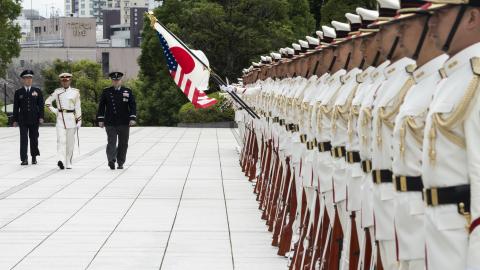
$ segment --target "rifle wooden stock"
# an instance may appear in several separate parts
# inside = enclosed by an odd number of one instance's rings
[[[246,127],[246,133],[245,131],[246,140],[244,143],[240,163],[242,170],[242,172],[245,172],[246,168],[247,158],[248,154],[251,135],[251,131],[249,127],[247,125]]]
[[[297,206],[296,191],[295,180],[295,176],[293,176],[291,182],[291,187],[292,185],[291,191],[289,195],[290,197],[288,207],[288,213],[282,222],[282,228],[281,232],[280,237],[279,249],[277,254],[283,256],[289,251],[292,237],[292,228],[295,218]],[[288,223],[286,222],[288,218]]]
[[[340,262],[343,243],[343,233],[339,217],[339,215],[337,207],[335,205],[335,215],[334,224],[332,232],[332,236],[330,240],[330,256],[326,257],[328,258],[327,269],[330,270],[338,270],[340,266]]]
[[[306,268],[308,270],[313,270],[315,269],[315,265],[320,258],[321,260],[321,257],[325,249],[327,244],[328,244],[326,239],[328,235],[328,229],[330,226],[328,214],[325,207],[324,206],[323,216],[321,221],[318,225],[316,229],[316,233],[314,241],[312,253],[311,260],[309,264]],[[320,198],[319,200],[320,193],[317,198],[319,203]]]
[[[265,140],[263,140],[262,143],[262,152],[261,169],[261,173],[260,173],[254,188],[254,193],[257,194],[257,202],[259,199],[258,193],[260,192],[261,186],[264,180],[265,170],[266,164],[265,166],[267,153],[268,147],[268,142]]]
[[[365,228],[365,250],[363,262],[363,270],[369,270],[370,268],[372,252],[372,240],[370,234],[369,228]]]
[[[268,217],[268,226],[269,226],[268,230],[272,232],[274,231],[276,219],[279,214],[280,207],[279,207],[285,199],[283,196],[283,190],[286,183],[284,175],[284,171],[282,163],[280,161],[279,167],[279,171],[277,177],[277,181],[279,182],[278,187],[275,191],[274,193],[274,197],[272,201],[272,205],[271,210]]]
[[[376,243],[377,249],[376,266],[376,270],[383,270],[383,266],[381,258],[380,248],[379,241],[375,241]]]
[[[262,178],[262,183],[261,183],[259,191],[257,195],[257,200],[261,201],[260,202],[259,207],[260,211],[264,209],[264,198],[266,194],[265,193],[268,186],[268,182],[270,181],[271,162],[272,140],[268,140],[266,160],[264,171],[263,169],[264,174]]]
[[[254,135],[250,162],[250,166],[248,172],[249,181],[255,179],[256,173],[256,166],[258,159],[258,144],[255,132]]]
[[[302,198],[301,217],[300,232],[300,236],[298,242],[294,244],[294,254],[293,259],[290,265],[291,270],[295,269],[299,269],[301,261],[302,256],[303,258],[304,247],[303,243],[305,239],[307,233],[310,214],[308,208],[308,203],[306,193],[304,189],[302,192]]]
[[[360,248],[358,238],[356,222],[355,216],[356,216],[355,212],[352,212],[351,216],[351,235],[350,239],[349,256],[349,270],[357,270],[360,256]]]
[[[288,156],[286,159],[286,171],[284,179],[284,184],[281,197],[282,201],[280,209],[277,214],[275,218],[275,227],[273,235],[272,246],[279,246],[279,237],[282,231],[283,223],[284,219],[285,219],[288,212],[288,207],[290,196],[292,186],[290,164],[290,159]]]
[[[279,169],[281,168],[280,164],[280,160],[275,150],[273,150],[274,156],[275,156],[274,167],[274,171],[272,179],[267,198],[265,215],[266,224],[269,228],[269,231],[273,231],[271,215],[272,217],[272,211],[277,198],[278,198],[278,191],[280,187],[280,181],[279,176],[280,172]]]
[[[315,207],[314,218],[312,226],[309,228],[307,233],[308,245],[305,249],[303,255],[301,264],[300,269],[304,270],[305,269],[310,269],[310,265],[312,262],[314,251],[316,244],[316,239],[319,232],[320,224],[320,205],[319,196],[316,192],[315,205]]]

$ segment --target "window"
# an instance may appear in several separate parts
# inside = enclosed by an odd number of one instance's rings
[[[21,67],[24,67],[25,63],[25,60],[20,60],[20,63]]]
[[[81,12],[81,15],[85,15],[85,11],[83,9]]]
[[[46,26],[43,26],[43,31],[46,32]]]
[[[58,31],[58,25],[55,26],[57,33]]]

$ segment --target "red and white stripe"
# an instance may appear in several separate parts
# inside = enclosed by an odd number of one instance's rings
[[[179,64],[176,71],[171,71],[171,75],[177,85],[183,92],[194,106],[197,108],[207,108],[215,104],[216,104],[217,100],[209,97],[202,91],[198,89],[193,85],[191,80],[188,77],[182,70]]]

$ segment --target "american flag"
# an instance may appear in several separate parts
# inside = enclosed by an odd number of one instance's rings
[[[203,84],[207,87],[209,78],[209,73],[203,65],[199,63],[198,59],[194,59],[191,52],[181,44],[175,40],[171,40],[173,37],[160,25],[157,22],[155,26],[166,59],[170,74],[177,85],[187,97],[194,106],[196,108],[207,108],[217,103],[216,99],[208,97],[195,82],[200,82],[197,84]],[[176,46],[170,46],[164,35],[168,35],[170,43],[174,43]],[[206,80],[207,85],[205,85]]]

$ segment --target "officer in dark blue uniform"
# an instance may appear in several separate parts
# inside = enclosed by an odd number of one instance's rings
[[[134,95],[130,89],[122,86],[122,81],[123,73],[119,72],[113,72],[109,74],[112,82],[112,86],[103,90],[100,100],[97,115],[97,120],[100,127],[105,127],[108,139],[108,142],[106,150],[108,161],[108,165],[113,171],[115,168],[115,162],[119,163],[117,169],[122,169],[125,162],[128,145],[130,127],[136,125],[136,104]]]
[[[37,164],[36,156],[40,155],[38,147],[39,125],[43,123],[44,115],[44,101],[42,91],[38,88],[32,86],[34,72],[31,70],[25,70],[19,75],[22,79],[23,87],[17,90],[16,91],[14,96],[13,123],[14,126],[19,126],[20,130],[20,153],[21,165],[28,165],[28,158],[27,154],[28,144],[28,139],[30,139],[30,152],[32,159],[32,164]]]

